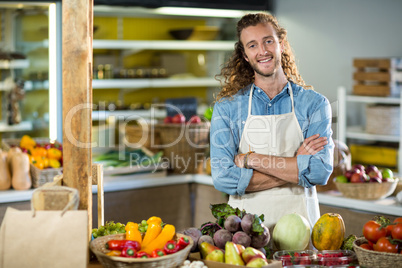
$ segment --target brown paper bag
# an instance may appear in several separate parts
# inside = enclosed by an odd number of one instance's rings
[[[87,211],[83,210],[53,211],[20,211],[9,207],[6,212],[0,230],[0,267],[9,268],[37,267],[40,268],[72,268],[87,267],[88,261],[88,218]]]

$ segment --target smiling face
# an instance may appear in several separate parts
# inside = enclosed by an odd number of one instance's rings
[[[240,37],[240,40],[244,48],[244,57],[246,61],[248,61],[255,72],[255,78],[273,77],[280,72],[283,74],[281,63],[281,54],[283,50],[283,47],[279,40],[276,32],[272,25],[268,23],[261,23],[254,26],[250,26],[242,30]]]

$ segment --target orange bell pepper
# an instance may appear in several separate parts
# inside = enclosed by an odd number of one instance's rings
[[[49,159],[53,159],[60,160],[62,156],[62,152],[58,149],[56,148],[51,148],[47,149],[47,156]]]
[[[32,164],[36,167],[40,169],[45,169],[45,164],[44,160],[40,157],[35,157],[34,155],[33,159]]]
[[[31,152],[32,156],[37,157],[47,157],[47,150],[45,148],[41,147],[35,147]]]

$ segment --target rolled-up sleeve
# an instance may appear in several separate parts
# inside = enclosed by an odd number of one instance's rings
[[[332,138],[332,130],[331,126],[332,122],[332,114],[331,107],[328,101],[324,96],[321,100],[317,101],[312,113],[309,116],[307,131],[304,138],[306,138],[318,133],[321,137],[325,136],[328,140],[328,144],[323,147],[325,148],[314,155],[297,155],[297,161],[299,172],[299,185],[305,187],[309,188],[315,185],[325,185],[327,182],[333,170],[333,160],[334,144]]]
[[[211,121],[210,144],[211,168],[211,173],[215,189],[230,195],[243,195],[249,183],[253,173],[252,169],[239,168],[235,165],[234,160],[235,155],[237,155],[239,142],[239,130],[238,121],[235,114],[235,118],[231,118],[228,106],[223,103],[217,103],[214,107],[213,115]]]

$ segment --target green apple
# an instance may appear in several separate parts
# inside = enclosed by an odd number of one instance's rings
[[[207,120],[211,120],[213,112],[213,108],[211,107],[210,107],[204,112],[204,116]]]
[[[392,170],[388,168],[384,168],[381,173],[382,173],[382,178],[385,179],[393,179],[393,172]]]
[[[342,175],[338,175],[340,176],[335,177],[335,181],[341,183],[348,183],[349,181],[346,176]]]

